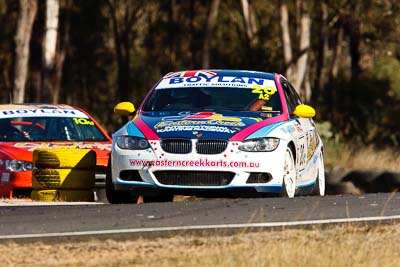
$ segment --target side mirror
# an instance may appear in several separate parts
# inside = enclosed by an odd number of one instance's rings
[[[315,116],[315,109],[308,105],[302,104],[297,106],[296,107],[293,113],[293,114],[301,118],[311,118]]]
[[[121,102],[117,104],[116,104],[114,108],[114,112],[118,114],[119,115],[124,116],[128,116],[132,114],[135,110],[135,109],[134,105],[130,102]]]

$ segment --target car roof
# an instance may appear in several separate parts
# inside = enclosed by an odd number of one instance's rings
[[[0,118],[5,117],[14,117],[19,116],[23,117],[30,116],[45,116],[49,115],[54,116],[72,116],[76,115],[77,116],[88,117],[88,113],[79,108],[64,104],[51,104],[29,103],[25,103],[21,104],[0,104]]]
[[[6,110],[25,109],[77,109],[74,107],[69,105],[63,104],[51,104],[31,103],[14,103],[12,104],[0,104],[0,110]]]

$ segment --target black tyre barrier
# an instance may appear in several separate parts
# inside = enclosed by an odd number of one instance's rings
[[[326,173],[326,190],[327,194],[352,194],[375,193],[384,193],[400,191],[400,172],[394,172],[379,170],[351,170],[341,167],[336,167]]]

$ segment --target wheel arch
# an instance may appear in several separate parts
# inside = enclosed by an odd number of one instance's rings
[[[296,163],[296,149],[295,145],[293,141],[290,141],[288,144],[288,146],[291,150],[293,155],[294,160]]]

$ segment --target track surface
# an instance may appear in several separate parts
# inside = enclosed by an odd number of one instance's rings
[[[289,222],[331,220],[350,218],[354,219],[368,217],[400,216],[400,193],[382,194],[345,195],[318,197],[297,197],[293,199],[281,198],[227,199],[215,199],[187,202],[133,204],[127,205],[92,204],[74,205],[63,203],[53,203],[53,205],[42,205],[38,203],[28,206],[13,205],[9,206],[0,206],[0,240],[10,236],[81,232],[88,231],[101,231],[127,229],[145,230],[151,228],[188,226],[193,227],[204,226],[250,224],[280,222]]]

